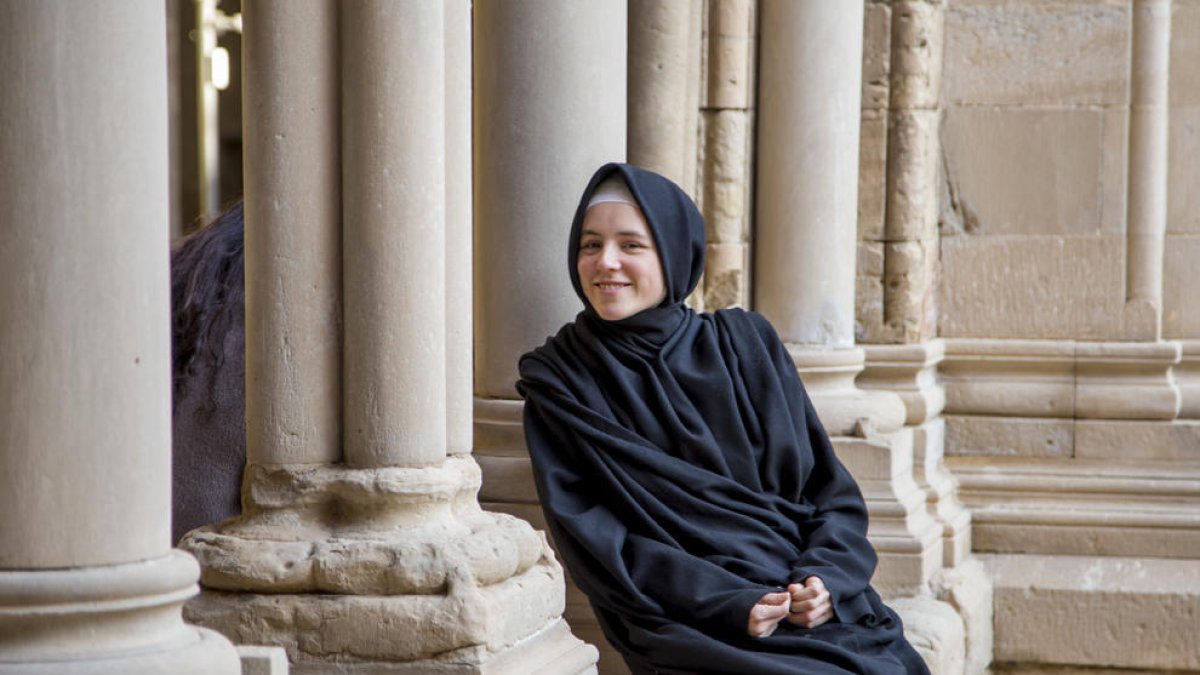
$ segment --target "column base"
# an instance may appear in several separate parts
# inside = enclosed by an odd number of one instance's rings
[[[916,596],[888,600],[888,604],[899,614],[904,624],[905,636],[925,661],[932,675],[960,675],[965,673],[965,630],[961,617],[949,604],[927,597]]]
[[[907,415],[905,404],[899,396],[889,391],[864,390],[856,386],[855,379],[865,366],[865,351],[861,348],[826,350],[813,349],[806,345],[787,344],[787,348],[825,429],[832,436],[862,436],[868,430],[886,433],[900,429],[904,425]]]
[[[162,558],[117,565],[41,571],[0,571],[0,675],[107,674],[155,675],[168,672],[175,675],[208,674],[236,675],[242,671],[236,649],[221,635],[183,623],[180,607],[194,594],[199,571],[195,561],[183,552],[173,551]]]
[[[964,675],[984,675],[993,661],[994,628],[993,624],[994,596],[992,578],[978,557],[972,556],[959,562],[952,568],[943,569],[937,576],[934,584],[937,597],[951,605],[962,619],[965,636],[965,658]]]

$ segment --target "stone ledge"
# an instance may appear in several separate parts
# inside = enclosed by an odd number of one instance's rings
[[[1194,670],[1200,668],[1200,641],[1195,640],[1196,619],[1200,614],[1200,560],[1022,555],[981,556],[995,581],[995,660],[999,662],[1085,667]]]

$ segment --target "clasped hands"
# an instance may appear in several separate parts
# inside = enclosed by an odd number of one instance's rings
[[[788,586],[786,591],[765,594],[751,609],[748,625],[748,633],[754,637],[767,637],[775,631],[781,621],[785,620],[801,628],[813,628],[826,622],[834,615],[829,593],[821,579],[815,576],[810,576],[801,583],[794,583]]]

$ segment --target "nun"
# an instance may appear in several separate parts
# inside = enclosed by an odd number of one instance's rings
[[[605,634],[635,674],[718,673],[727,674],[928,673],[924,662],[904,638],[901,621],[868,584],[878,560],[867,538],[867,512],[858,486],[835,455],[783,343],[764,316],[736,308],[698,314],[684,304],[704,269],[705,225],[692,199],[666,177],[625,164],[609,163],[598,169],[583,192],[569,235],[568,271],[584,309],[544,345],[520,357],[518,390],[526,400],[524,426],[539,496],[551,534],[570,574],[589,599]]]

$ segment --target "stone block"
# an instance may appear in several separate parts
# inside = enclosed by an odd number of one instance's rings
[[[1200,155],[1200,105],[1189,107],[1175,107],[1170,110],[1169,135],[1168,201],[1167,234],[1181,234],[1200,235],[1200,164],[1194,159]],[[1179,68],[1174,70],[1200,70],[1200,68]]]
[[[1185,106],[1200,106],[1200,69],[1183,65],[1200,63],[1200,4],[1192,0],[1177,0],[1174,4],[1171,21],[1170,88],[1170,100],[1173,107],[1171,114],[1175,116],[1177,108]]]
[[[948,102],[970,104],[1069,106],[1090,105],[1127,105],[1129,98],[1129,58],[1131,38],[1130,3],[1097,2],[1093,0],[960,0],[948,4],[945,14],[945,90]]]
[[[1075,442],[1073,420],[1056,418],[1029,418],[982,416],[947,414],[946,419],[946,436],[945,455],[950,456],[1024,457],[1069,457],[1073,455]]]
[[[1187,339],[1200,338],[1200,295],[1197,291],[1197,265],[1200,260],[1200,235],[1177,235],[1167,237],[1164,253],[1163,270],[1163,307],[1162,330],[1164,337]]]
[[[1103,115],[1101,176],[1102,184],[1099,231],[1104,233],[1121,234],[1126,233],[1127,212],[1129,155],[1128,151],[1129,117],[1128,110],[1124,108],[1104,109]]]
[[[709,244],[707,248],[706,265],[704,281],[704,299],[705,307],[715,309],[733,306],[749,306],[749,245],[740,243],[728,244]]]
[[[753,95],[753,74],[755,20],[754,3],[749,0],[715,0],[709,3],[707,46],[707,60],[706,107],[712,109],[746,109],[752,107]]]
[[[965,663],[962,671],[964,675],[985,675],[993,660],[993,643],[994,639],[993,620],[993,585],[990,575],[980,560],[973,555],[946,569],[937,576],[934,586],[938,598],[950,604],[962,619],[965,635]]]
[[[857,252],[856,271],[859,276],[882,278],[884,273],[884,242],[864,240],[859,242]]]
[[[1182,348],[1181,362],[1173,370],[1176,383],[1180,390],[1181,400],[1180,419],[1200,419],[1200,340],[1193,339],[1180,341]]]
[[[892,3],[892,21],[891,104],[893,108],[916,109],[932,109],[937,107],[940,93],[944,50],[944,38],[943,3],[925,0],[899,0]]]
[[[752,135],[750,131],[750,118],[748,112],[737,110],[725,110],[705,113],[705,147],[704,213],[709,244],[746,242],[748,234],[750,206],[750,171]]]
[[[270,646],[237,646],[236,649],[242,665],[241,675],[288,675],[288,664],[286,651],[282,647]]]
[[[483,476],[483,482],[477,497],[481,500],[514,503],[536,503],[537,497],[531,462],[527,457],[496,457],[476,454],[476,459],[480,466]]]
[[[965,648],[966,638],[963,620],[953,607],[947,603],[925,597],[889,598],[889,604],[903,620],[905,636],[925,661],[932,675],[959,675],[964,673],[966,662]]]
[[[1100,231],[1102,196],[1105,190],[1121,188],[1104,184],[1103,164],[1106,150],[1103,112],[1091,109],[1060,110],[971,108],[952,107],[945,110],[942,137],[948,179],[959,206],[977,217],[977,234],[1093,234]]]
[[[887,189],[888,137],[888,116],[886,111],[864,110],[861,117],[860,138],[859,169],[858,234],[859,240],[872,241],[884,240]]]
[[[864,110],[885,111],[889,105],[892,6],[886,3],[869,2],[865,4],[862,85],[862,106]]]
[[[958,237],[942,238],[941,272],[940,333],[943,337],[986,337],[1008,339],[1062,339],[1115,340],[1139,338],[1139,323],[1128,321],[1125,309],[1125,238],[1120,236],[1088,237],[1031,236],[1027,237]]]
[[[1165,422],[1110,420],[1077,420],[1075,430],[1075,456],[1082,459],[1092,459],[1171,461],[1200,462],[1200,421],[1188,421],[1180,420]]]
[[[884,303],[884,320],[901,337],[903,342],[917,342],[934,337],[934,327],[936,322],[935,307],[937,255],[937,241],[931,240],[890,242],[885,245]]]
[[[886,212],[886,239],[891,242],[933,239],[936,235],[939,196],[938,170],[941,153],[939,138],[940,114],[938,110],[893,110],[889,117],[887,150],[888,154]]]
[[[995,580],[995,657],[996,661],[1085,667],[1195,670],[1200,668],[1200,641],[1195,639],[1196,616],[1200,616],[1200,561],[1028,555],[983,556]]]

